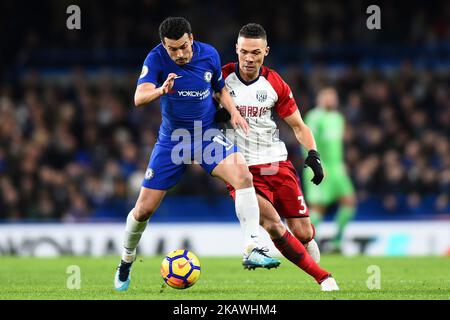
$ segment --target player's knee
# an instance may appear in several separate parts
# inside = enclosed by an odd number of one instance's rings
[[[136,204],[134,211],[134,216],[136,220],[140,221],[144,221],[149,219],[152,215],[155,212],[156,208],[150,204],[143,203],[138,201]]]
[[[250,187],[253,186],[253,176],[247,169],[246,172],[243,173],[242,182],[246,187]]]
[[[310,224],[307,226],[297,227],[292,229],[292,232],[297,239],[301,242],[305,244],[312,240],[314,232],[313,233],[313,229]]]
[[[253,186],[253,175],[248,170],[241,170],[235,179],[233,187],[236,189],[248,188]]]

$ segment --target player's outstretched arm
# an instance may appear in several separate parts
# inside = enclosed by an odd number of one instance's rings
[[[313,135],[310,129],[304,122],[298,110],[297,109],[294,113],[284,118],[284,120],[293,130],[298,142],[302,145],[308,150],[315,150],[317,149],[315,140]]]
[[[314,172],[314,176],[312,182],[317,185],[322,181],[324,176],[323,171],[320,160],[320,156],[317,150],[316,143],[313,135],[310,129],[304,122],[298,110],[297,110],[290,116],[283,118],[293,130],[295,135],[298,142],[305,147],[308,151],[308,155],[305,161],[305,166],[309,166]]]
[[[243,130],[245,134],[248,134],[249,129],[249,125],[248,124],[237,109],[233,99],[230,95],[227,88],[223,87],[219,93],[214,96],[220,99],[220,103],[229,113],[231,117],[230,122],[234,129],[238,126]]]
[[[149,103],[163,95],[168,93],[172,88],[174,83],[174,79],[178,76],[174,73],[170,73],[167,78],[163,85],[158,88],[154,84],[149,82],[143,83],[137,86],[134,97],[135,106],[137,107],[145,105]]]

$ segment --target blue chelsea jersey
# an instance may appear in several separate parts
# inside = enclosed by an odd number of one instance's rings
[[[162,123],[160,127],[160,139],[165,136],[169,138],[173,130],[180,128],[188,129],[190,131],[194,131],[194,121],[202,121],[203,130],[209,127],[214,123],[214,116],[216,109],[213,99],[214,91],[220,91],[224,86],[224,81],[222,78],[220,57],[216,49],[210,45],[198,41],[194,41],[193,46],[193,56],[190,62],[181,66],[176,64],[169,56],[162,44],[160,44],[151,50],[144,62],[143,68],[137,84],[151,82],[158,88],[164,83],[169,73],[175,73],[181,77],[174,80],[174,85],[171,91],[167,94],[160,97],[160,101],[162,118]]]

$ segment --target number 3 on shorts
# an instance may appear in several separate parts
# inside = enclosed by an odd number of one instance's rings
[[[298,196],[298,199],[300,202],[301,209],[299,211],[300,214],[305,214],[306,212],[306,206],[304,198],[304,196]]]

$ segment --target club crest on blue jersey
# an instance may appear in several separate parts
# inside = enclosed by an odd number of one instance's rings
[[[256,99],[260,102],[265,102],[267,98],[267,91],[265,90],[257,90],[256,93]]]
[[[141,78],[145,77],[148,73],[149,70],[147,66],[144,65],[143,67],[139,78]]]
[[[149,168],[148,168],[145,173],[145,179],[148,180],[152,179],[154,175],[154,173],[153,169]]]
[[[212,77],[212,73],[208,71],[207,70],[204,74],[204,80],[209,83],[210,82],[211,82]]]

